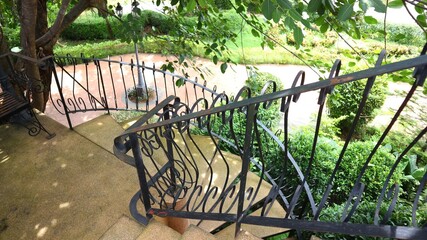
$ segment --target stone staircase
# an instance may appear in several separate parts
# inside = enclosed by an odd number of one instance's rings
[[[168,239],[234,239],[235,229],[235,224],[230,224],[220,221],[211,221],[189,220],[187,225],[190,225],[185,230],[181,230],[181,233],[167,226],[174,227],[163,218],[157,217],[146,226],[140,224],[126,216],[123,216],[100,238],[104,240],[111,239],[157,239],[155,240]],[[124,123],[117,123],[110,115],[103,115],[83,124],[75,127],[75,131],[106,150],[112,153],[112,147],[113,139],[123,131],[123,129],[129,127],[131,120]],[[254,225],[242,224],[242,230],[239,234],[236,239],[259,239],[285,232],[289,230],[280,228],[268,227]],[[201,149],[201,152],[209,158],[215,171],[223,171],[222,161],[218,161],[218,154],[213,153],[214,148],[212,141],[209,137],[194,135],[193,139]],[[233,179],[241,167],[241,162],[240,157],[224,151],[233,168],[230,172],[230,179]],[[285,210],[275,201],[270,211],[269,216],[281,218],[285,215]],[[262,196],[267,195],[271,185],[263,181],[255,202],[262,200]],[[247,182],[248,186],[254,186],[259,182],[259,178],[256,174],[249,172]],[[156,156],[157,163],[162,166],[168,159],[160,154]],[[156,171],[155,167],[148,164],[145,166],[151,171]],[[223,184],[222,179],[217,179],[215,185],[220,186]],[[256,210],[252,214],[260,216],[261,210]],[[187,142],[190,149],[196,147]],[[231,212],[236,211],[237,205],[232,208]],[[205,180],[210,175],[206,171]],[[215,236],[209,233],[216,231]],[[199,162],[200,166],[207,163]],[[244,230],[251,230],[249,232]]]
[[[196,226],[191,225],[181,234],[177,231],[163,224],[161,218],[157,218],[150,221],[150,223],[146,226],[140,224],[126,216],[122,216],[119,220],[104,233],[100,240],[176,240],[192,240],[196,239],[200,240],[233,239],[221,234],[213,235],[202,229]],[[259,238],[249,233],[250,232],[241,231],[235,239],[237,240],[259,240]]]

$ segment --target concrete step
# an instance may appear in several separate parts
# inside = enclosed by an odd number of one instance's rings
[[[118,221],[107,230],[100,239],[101,240],[115,240],[119,239],[124,240],[133,240],[137,238],[143,231],[145,227],[134,220],[124,215],[122,217],[118,219]]]
[[[241,230],[243,231],[240,231],[235,239],[236,240],[260,240],[262,239],[255,236],[251,233],[247,231]],[[222,238],[220,239],[224,239],[226,238]]]
[[[213,143],[211,138],[206,136],[193,136],[193,137],[200,147],[201,151],[207,156],[211,156],[210,168],[212,169],[212,175],[206,164],[205,164],[207,171],[203,174],[203,185],[207,186],[212,179],[212,185],[217,186],[220,191],[222,190],[226,180],[226,176],[220,176],[227,173],[227,165],[228,163],[228,180],[227,187],[236,178],[241,169],[241,158],[234,154],[228,152],[222,151],[222,155],[217,152],[215,154],[215,146]],[[272,186],[268,183],[252,172],[247,172],[246,190],[250,187],[256,189],[259,184],[259,189],[257,195],[254,199],[253,203],[260,201],[267,196]],[[264,237],[289,230],[288,229],[274,228],[272,227],[268,228],[252,225],[242,229],[250,229],[252,234],[259,237]],[[220,221],[205,221],[191,220],[190,222],[209,232],[214,230],[224,224],[226,222]],[[274,217],[284,217],[286,213],[285,212],[281,205],[275,202],[268,215]],[[223,209],[227,209],[233,201],[232,197],[226,199]],[[223,230],[231,231],[231,235],[228,235],[227,238],[234,236],[234,224]],[[232,207],[229,213],[237,213],[237,203]],[[215,201],[211,200],[207,204],[208,207],[212,207]],[[261,209],[251,214],[260,216]],[[244,208],[248,207],[249,201],[245,200]],[[227,164],[225,162],[222,156],[223,156],[227,160]],[[214,211],[218,210],[219,206],[218,204]],[[239,183],[236,188],[239,189]]]
[[[284,232],[288,231],[291,229],[272,227],[260,226],[258,225],[242,224],[240,229],[251,231],[249,232],[258,238],[263,238],[274,235]],[[286,213],[285,211],[278,202],[274,202],[271,209],[267,215],[268,217],[283,218]],[[214,235],[221,239],[225,239],[229,238],[234,235],[235,228],[235,224],[232,224]],[[258,209],[258,210],[250,214],[252,216],[260,216],[262,209]]]
[[[209,240],[224,239],[222,238],[218,238],[202,229],[194,225],[190,225],[187,229],[182,236],[181,240],[196,240],[194,239],[201,240]]]
[[[113,153],[113,144],[114,138],[123,132],[123,128],[109,115],[105,114],[98,117],[80,125],[74,128],[75,131],[99,146],[112,153]]]
[[[174,156],[180,156],[184,155],[193,163],[189,164],[185,174],[179,174],[182,176],[192,175],[195,180],[197,177],[197,184],[201,184],[206,192],[209,184],[218,187],[219,193],[224,187],[228,187],[237,176],[241,168],[241,157],[225,151],[219,153],[212,139],[207,136],[181,134],[175,131],[174,144]],[[254,200],[253,198],[253,203],[260,201],[267,196],[272,186],[261,179],[254,173],[248,172],[247,177],[246,188],[259,186],[258,193]],[[167,163],[167,157],[163,150],[153,151],[152,159],[146,158],[144,163],[152,176],[157,172],[156,165],[160,168]],[[252,234],[257,237],[263,237],[286,231],[289,229],[272,228],[268,228],[250,225],[251,226],[241,225],[244,230],[250,229]],[[190,220],[190,223],[196,225],[208,233],[226,223],[222,221],[208,221]],[[269,216],[278,217],[283,217],[285,213],[284,209],[276,202],[270,212]],[[223,230],[221,239],[229,239],[234,236],[234,224]],[[222,209],[227,209],[234,199],[228,197]],[[213,206],[216,199],[209,199],[206,205],[206,210]],[[237,204],[236,202],[228,213],[237,213]],[[200,174],[196,174],[196,170],[190,167],[196,165]],[[225,186],[226,177],[220,174],[227,174],[228,178],[227,186]],[[166,146],[165,138],[161,138],[163,146]],[[213,212],[218,211],[220,205],[218,204]],[[251,213],[259,215],[261,210]],[[248,206],[249,201],[245,201],[245,207]],[[159,184],[163,183],[160,178]],[[239,182],[237,188],[239,187]]]
[[[143,231],[136,239],[139,240],[174,240],[179,239],[181,238],[181,234],[169,227],[156,220],[152,219],[148,225],[147,225]]]

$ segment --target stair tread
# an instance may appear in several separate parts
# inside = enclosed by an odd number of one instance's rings
[[[125,240],[133,240],[137,238],[142,232],[144,228],[144,226],[138,223],[132,219],[124,215],[118,219],[116,223],[109,228],[102,236],[99,240],[114,240],[118,239]]]
[[[227,189],[240,172],[242,162],[240,156],[224,151],[218,152],[217,147],[209,136],[179,134],[175,130],[174,145],[174,158],[184,158],[189,167],[193,164],[198,167],[199,175],[194,168],[187,168],[186,176],[192,176],[192,180],[197,179],[197,184],[203,185],[203,192],[206,192],[208,187],[218,186],[218,193],[215,199],[208,199],[205,210],[208,211],[213,205],[218,198],[218,194],[223,190],[225,182],[227,180]],[[268,196],[272,186],[268,183],[252,172],[247,173],[246,189],[253,187],[255,191],[259,184],[258,192],[253,200],[253,204]],[[211,232],[226,222],[221,221],[203,221],[199,224],[200,220],[190,220],[191,223],[209,232]],[[276,201],[270,215],[279,215],[276,217],[283,217],[285,213],[282,207]],[[162,165],[168,161],[162,150],[160,154],[154,155],[156,162]],[[282,232],[287,230],[285,229],[270,228],[268,232],[253,233],[258,236],[273,235],[272,231],[277,232]],[[234,192],[233,198],[227,198],[224,206],[229,206],[238,192]],[[237,213],[237,201],[230,210],[229,213]],[[217,204],[213,212],[218,212],[220,204]],[[245,209],[251,201],[245,200]],[[162,143],[165,144],[164,138],[162,138]],[[236,191],[239,187],[239,182],[236,189]],[[227,209],[224,207],[223,212]],[[201,209],[196,210],[201,212]],[[224,158],[227,160],[226,164]]]
[[[190,225],[187,229],[182,236],[181,240],[191,240],[195,239],[202,240],[213,240],[217,239],[215,236],[198,227],[194,225]]]
[[[228,176],[227,188],[240,172],[242,162],[240,156],[225,151],[221,151],[221,155],[216,149],[216,146],[209,136],[191,135],[185,139],[187,145],[186,154],[191,153],[192,159],[200,169],[204,168],[207,170],[201,172],[199,181],[204,188],[204,192],[206,192],[212,177],[211,187],[214,186],[218,187],[218,194],[223,190],[226,177],[221,177],[220,172]],[[257,195],[253,202],[255,203],[267,196],[271,188],[271,185],[252,172],[248,172],[247,174],[246,189],[252,186],[255,190],[259,183],[260,185]],[[210,232],[226,222],[220,221],[216,221],[204,220],[197,226],[209,232]],[[283,217],[285,212],[279,203],[275,203],[270,215],[274,214],[278,217]],[[206,212],[214,204],[217,198],[208,200],[205,210]],[[232,207],[229,213],[237,213],[237,203]],[[190,223],[197,225],[200,220],[190,220]],[[227,202],[231,204],[232,199],[228,198],[224,205],[227,206]],[[275,229],[274,232],[281,232],[286,230],[280,229]],[[214,212],[219,210],[219,203],[215,208]],[[261,236],[272,235],[264,232]],[[249,201],[245,201],[245,207],[248,206]],[[176,141],[180,144],[185,145],[180,141]],[[228,165],[229,169],[227,175],[227,163]],[[225,164],[224,157],[228,161]],[[190,171],[191,174],[195,174],[195,172]],[[209,166],[213,172],[210,172]]]
[[[104,114],[89,121],[85,123],[79,125],[74,128],[74,130],[91,141],[95,143],[113,154],[113,144],[114,138],[121,134],[123,130],[119,124],[108,114]]]
[[[180,239],[181,235],[181,234],[169,227],[153,219],[152,219],[146,227],[142,232],[136,239],[139,240],[165,240]]]
[[[250,233],[257,237],[262,238],[273,235],[288,231],[291,229],[272,227],[265,226],[246,224],[242,224],[240,229],[246,230],[250,230]],[[273,204],[270,210],[267,215],[268,217],[283,218],[286,213],[280,204],[276,200]],[[224,239],[228,236],[233,236],[235,229],[235,224],[232,224],[219,232],[215,235],[219,238]],[[249,215],[253,216],[261,216],[262,209],[259,209]]]
[[[260,240],[262,239],[255,236],[251,233],[247,231],[240,231],[235,239],[238,240]]]

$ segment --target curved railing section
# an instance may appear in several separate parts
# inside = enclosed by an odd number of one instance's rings
[[[155,63],[150,67],[143,62],[140,66],[132,60],[125,63],[121,57],[117,60],[109,59],[86,58],[83,55],[79,57],[68,56],[56,56],[51,59],[52,64],[55,66],[53,74],[55,82],[52,86],[50,101],[53,107],[61,114],[65,115],[82,112],[93,111],[116,111],[118,110],[147,112],[169,96],[172,95],[179,96],[184,103],[191,104],[197,99],[201,97],[213,99],[217,94],[215,85],[212,89],[207,87],[206,80],[200,83],[197,78],[193,80],[156,68]],[[73,124],[69,121],[70,129]],[[143,91],[134,91],[138,88]]]
[[[401,194],[399,186],[390,180],[402,158],[427,131],[426,125],[387,170],[389,174],[386,179],[378,179],[384,186],[377,199],[373,223],[352,223],[352,218],[365,200],[362,196],[371,183],[363,180],[371,159],[401,115],[416,89],[424,84],[427,73],[427,57],[424,50],[422,56],[391,64],[381,65],[385,53],[381,54],[374,68],[339,76],[341,62],[337,61],[332,68],[329,79],[304,85],[304,72],[298,72],[290,89],[278,91],[274,83],[268,83],[260,96],[252,97],[249,88],[242,88],[232,101],[226,94],[217,94],[211,99],[201,94],[192,102],[180,97],[170,96],[161,101],[137,122],[114,140],[114,152],[118,158],[136,167],[139,178],[140,188],[131,201],[130,207],[132,215],[142,223],[146,223],[153,215],[178,217],[196,220],[211,220],[236,223],[236,233],[243,224],[270,226],[286,229],[295,229],[299,235],[302,231],[325,232],[353,235],[387,237],[402,239],[421,239],[427,235],[426,226],[417,226],[417,217],[415,213],[426,191],[427,173],[423,177],[412,195],[413,210],[411,226],[392,226],[387,221],[396,211],[396,197]],[[348,198],[340,218],[333,222],[322,221],[321,214],[330,201],[330,196],[336,182],[346,178],[340,169],[349,145],[377,76],[385,74],[391,74],[410,68],[414,69],[414,82],[412,88],[377,142],[361,169],[356,169],[358,176],[353,181],[353,189],[346,194]],[[352,126],[326,185],[316,184],[316,178],[311,172],[317,153],[316,149],[325,101],[336,85],[367,79],[364,91]],[[299,159],[294,158],[289,149],[289,110],[301,95],[318,91],[318,112],[308,167],[301,168]],[[262,112],[276,108],[285,114],[282,134],[272,132],[269,126],[263,125]],[[313,198],[313,191],[323,189],[321,198]],[[139,211],[138,204],[143,204],[144,211]],[[387,211],[380,213],[380,208],[385,206]],[[276,156],[269,154],[275,148]],[[273,165],[271,158],[278,160]]]

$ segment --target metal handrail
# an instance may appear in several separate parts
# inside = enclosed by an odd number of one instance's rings
[[[115,139],[115,143],[132,149],[132,156],[138,164],[137,168],[140,179],[141,191],[136,194],[132,201],[142,198],[146,212],[149,219],[153,214],[204,220],[222,220],[236,223],[236,232],[240,229],[241,223],[296,229],[299,234],[303,230],[341,233],[353,235],[378,236],[408,239],[421,239],[427,232],[426,228],[372,224],[354,224],[349,222],[361,200],[364,184],[360,180],[364,173],[362,169],[346,204],[341,221],[333,223],[319,221],[319,216],[329,196],[336,173],[333,172],[321,201],[316,203],[311,196],[311,191],[306,181],[310,172],[303,172],[287,149],[287,123],[285,123],[285,142],[280,140],[256,118],[260,108],[268,108],[272,101],[282,101],[282,110],[287,117],[290,101],[298,99],[299,95],[306,92],[320,90],[319,101],[319,112],[312,154],[314,153],[325,96],[332,91],[334,86],[369,78],[350,134],[346,139],[341,155],[334,169],[338,169],[343,155],[349,142],[376,76],[408,69],[415,68],[413,89],[423,85],[427,74],[427,55],[423,55],[415,58],[380,66],[384,53],[380,56],[376,67],[349,74],[338,76],[340,62],[336,62],[328,79],[310,84],[295,86],[301,75],[296,77],[292,88],[240,100],[240,95],[231,103],[226,95],[218,95],[209,108],[203,97],[192,105],[176,102],[172,104],[173,98],[149,114],[160,116],[157,122],[146,124],[136,124]],[[285,196],[281,189],[281,180],[276,181],[269,176],[265,163],[259,164],[250,152],[253,143],[261,144],[263,134],[274,140],[285,154],[287,161],[291,162],[298,173],[300,183],[291,196]],[[201,156],[209,172],[213,173],[213,167],[202,149],[195,144],[189,125],[206,130],[214,146],[214,153],[220,155],[227,167],[226,172],[223,176],[227,176],[223,188],[213,187],[212,178],[203,188],[199,182],[199,172],[192,176],[192,168],[200,169],[193,157]],[[211,132],[210,121],[215,118],[222,119],[224,125],[233,125],[232,116],[238,113],[243,114],[246,124],[243,144],[236,138],[227,140],[219,133]],[[233,143],[242,165],[235,178],[229,177],[228,157],[219,147],[220,142]],[[162,151],[168,160],[156,176],[150,175],[144,159],[153,160],[153,154],[148,151]],[[307,195],[312,217],[302,218],[293,214],[295,208],[299,203],[303,191]],[[260,169],[261,179],[257,186],[246,186],[250,163]],[[279,201],[286,211],[285,218],[269,217],[267,212],[275,201]],[[272,186],[269,194],[257,199],[262,181],[268,181]],[[261,204],[264,213],[259,216],[248,215],[257,204]],[[181,199],[188,201],[185,209],[175,209],[173,206]],[[402,110],[398,110],[387,128],[392,128]],[[415,198],[419,198],[422,189],[426,184],[427,180],[422,182]],[[389,130],[386,130],[371,155],[375,153],[376,149],[382,142]],[[427,132],[427,127],[414,139],[414,143]],[[150,187],[159,193],[160,200],[150,193]],[[379,215],[378,210],[384,200],[380,196],[375,217]],[[194,110],[201,102],[205,104],[206,108],[202,110]],[[204,207],[214,199],[216,203],[208,208]],[[172,207],[166,203],[168,196],[172,199]],[[232,199],[228,208],[224,205],[228,198]],[[237,213],[230,212],[233,206],[237,207]],[[395,166],[399,163],[404,153],[397,159]],[[414,144],[410,144],[404,152],[405,154]],[[383,195],[389,180],[384,183]],[[404,101],[400,108],[405,108],[407,101]],[[217,106],[216,103],[222,101],[226,104]],[[408,100],[412,95],[412,90],[407,95]],[[390,175],[395,171],[395,167],[390,169]],[[370,157],[366,161],[365,166],[369,165]],[[196,205],[190,208],[190,202]],[[206,191],[201,196],[204,187]],[[390,205],[391,210],[395,207]]]
[[[339,76],[329,79],[287,89],[248,99],[244,99],[240,101],[230,102],[229,104],[195,112],[160,122],[133,128],[133,132],[142,131],[162,126],[205,116],[222,112],[229,109],[238,109],[253,104],[260,104],[268,101],[280,99],[301,94],[305,92],[313,91],[330,87],[337,85],[377,76],[394,72],[411,68],[424,67],[427,63],[427,55],[423,55],[418,57],[406,60],[360,71],[353,73]],[[418,86],[422,86],[425,81],[419,81]]]

